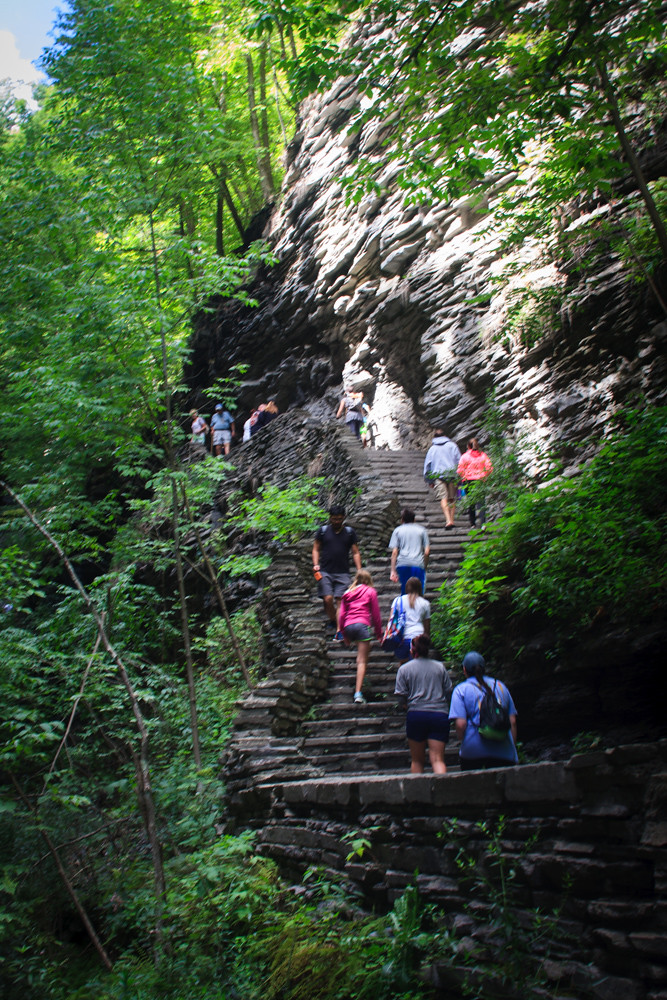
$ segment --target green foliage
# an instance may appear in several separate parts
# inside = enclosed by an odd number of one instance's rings
[[[226,624],[221,617],[215,617],[208,623],[204,640],[197,644],[197,648],[202,648],[206,653],[208,669],[212,675],[225,683],[240,683],[241,675],[234,648],[231,644]],[[234,613],[231,617],[233,628],[251,674],[256,676],[263,657],[263,631],[255,607]]]
[[[602,745],[602,736],[598,733],[587,731],[583,731],[576,734],[571,740],[572,750],[574,754],[582,753],[600,748]]]
[[[473,902],[466,906],[478,928],[472,939],[468,939],[466,947],[447,931],[434,941],[436,950],[443,949],[468,968],[463,984],[463,995],[476,998],[513,995],[519,983],[522,995],[534,999],[544,996],[544,988],[549,985],[544,970],[544,964],[555,942],[565,936],[559,926],[560,908],[547,914],[538,908],[529,911],[527,920],[520,890],[525,882],[524,863],[539,838],[536,833],[516,846],[513,854],[509,853],[508,831],[505,817],[501,816],[493,827],[485,821],[476,823],[473,831],[462,831],[456,820],[446,825],[446,838],[457,848],[456,861],[461,887]]]
[[[231,367],[229,375],[219,378],[210,386],[204,390],[204,395],[211,399],[222,403],[224,407],[233,413],[236,408],[236,394],[238,390],[239,381],[248,370],[249,366],[245,364],[238,364]]]
[[[612,200],[616,178],[634,169],[626,147],[656,141],[658,121],[667,96],[664,84],[667,49],[661,0],[639,3],[611,0],[603,4],[584,4],[577,0],[545,0],[538,9],[528,0],[509,5],[490,0],[439,5],[416,3],[401,7],[390,0],[367,0],[337,6],[350,30],[343,34],[339,20],[321,21],[304,46],[295,78],[296,87],[325,89],[340,77],[355,77],[361,98],[349,126],[350,134],[372,138],[343,182],[351,201],[359,202],[365,193],[383,193],[389,177],[404,190],[408,204],[465,198],[474,211],[489,212],[506,231],[506,245],[539,239],[549,245],[554,258],[582,247],[577,232],[564,236],[563,217],[583,200]],[[659,212],[652,214],[648,265],[667,254],[667,236]],[[302,20],[326,8],[314,0],[296,7]],[[639,214],[649,219],[651,194],[646,191]],[[538,330],[529,322],[525,338],[532,341]],[[645,127],[636,113],[645,107]]]
[[[563,302],[563,294],[560,288],[549,286],[538,289],[525,287],[514,291],[508,308],[506,324],[503,332],[510,335],[512,339],[527,348],[534,346],[545,334],[554,335],[561,327],[560,312]]]
[[[267,484],[260,488],[257,497],[244,500],[239,504],[237,512],[229,519],[230,523],[242,526],[247,530],[270,533],[273,538],[282,542],[294,542],[313,529],[327,515],[317,499],[324,480],[320,478],[299,477],[295,479],[285,488],[280,488],[271,484]]]
[[[474,647],[491,652],[500,641],[500,624],[513,616],[553,622],[561,643],[581,635],[601,620],[637,626],[652,619],[665,600],[665,549],[664,474],[662,458],[667,437],[667,410],[658,408],[626,413],[600,452],[574,479],[557,479],[538,490],[527,490],[512,498],[502,516],[488,529],[483,543],[470,546],[455,583],[444,587],[433,630],[438,647],[457,657]]]

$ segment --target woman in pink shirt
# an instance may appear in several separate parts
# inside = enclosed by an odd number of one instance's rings
[[[339,627],[346,645],[357,642],[356,679],[354,702],[358,704],[366,703],[361,690],[368,662],[372,636],[379,640],[382,635],[382,626],[377,594],[372,585],[371,575],[367,571],[358,570],[349,588],[342,596],[339,613]]]
[[[457,472],[463,484],[464,488],[472,483],[486,478],[492,471],[493,467],[488,455],[479,449],[476,437],[468,440],[468,450],[462,455],[458,465]],[[476,516],[475,503],[471,502],[468,508],[468,512],[471,528],[476,527]],[[479,528],[481,528],[485,519],[484,503],[482,498],[478,503]]]

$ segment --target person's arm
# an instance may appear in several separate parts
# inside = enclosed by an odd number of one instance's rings
[[[337,419],[343,414],[345,407],[345,401],[346,400],[342,399],[336,413],[336,417]]]
[[[517,741],[517,716],[514,714],[510,714],[510,728],[512,736],[515,745],[516,747]]]
[[[399,577],[396,571],[396,564],[399,551],[398,547],[394,547],[391,554],[390,577],[391,582],[398,582]]]
[[[409,692],[405,678],[405,673],[400,666],[396,674],[395,690],[394,695],[396,695],[399,709],[403,711],[407,710],[407,701]]]
[[[231,433],[232,437],[235,437],[236,435],[235,427],[235,423],[233,420],[231,423]]]
[[[426,570],[428,565],[430,554],[430,545],[428,545],[423,549],[424,569]]]
[[[423,620],[424,634],[427,638],[430,638],[431,630],[431,622],[430,618],[427,618]]]
[[[343,594],[341,599],[338,614],[338,628],[342,633],[347,617],[348,610],[347,605],[347,592]],[[349,641],[346,639],[346,645],[349,645]]]
[[[320,569],[319,560],[320,562],[320,549],[321,547],[319,539],[315,539],[312,550],[313,572],[318,572]]]
[[[360,551],[356,543],[353,543],[350,549],[356,570],[358,571],[362,569],[362,562],[361,558]]]
[[[463,741],[464,737],[467,726],[467,719],[463,718],[455,718],[455,728],[457,737],[461,743]]]

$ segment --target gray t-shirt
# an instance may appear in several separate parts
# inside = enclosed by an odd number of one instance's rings
[[[421,525],[413,522],[402,524],[394,529],[388,547],[391,551],[394,547],[399,549],[396,566],[414,566],[424,569],[424,548],[429,547],[429,539],[426,529]]]
[[[452,682],[447,671],[441,662],[429,659],[417,658],[400,666],[396,677],[395,694],[407,701],[408,710],[449,713],[449,694],[452,689]]]

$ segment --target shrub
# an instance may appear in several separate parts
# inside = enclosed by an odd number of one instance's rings
[[[504,514],[491,526],[484,541],[470,545],[455,583],[444,587],[434,618],[434,634],[438,647],[457,657],[473,646],[494,647],[500,622],[521,616],[551,623],[559,643],[578,637],[596,623],[610,620],[636,631],[663,607],[665,595],[666,528],[664,452],[667,441],[667,408],[628,412],[595,459],[573,479],[559,479],[541,489],[526,490],[510,500]]]

